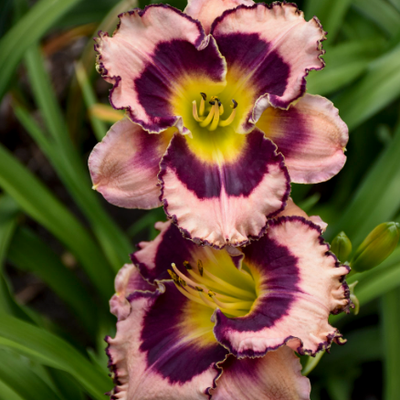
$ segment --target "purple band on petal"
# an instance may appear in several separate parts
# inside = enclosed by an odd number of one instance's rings
[[[266,327],[271,327],[284,316],[288,315],[291,303],[295,300],[294,294],[301,292],[297,284],[299,281],[299,269],[297,263],[297,258],[290,252],[288,248],[279,244],[265,235],[263,238],[242,249],[245,256],[245,263],[256,266],[264,276],[266,287],[272,292],[259,299],[255,308],[248,316],[235,319],[230,319],[220,312],[217,312],[217,322],[215,332],[218,339],[222,324],[224,329],[233,329],[240,332],[253,331],[258,331]],[[257,311],[262,309],[262,313]]]
[[[148,367],[155,369],[172,383],[184,383],[189,381],[194,377],[209,369],[211,364],[223,360],[228,352],[216,342],[206,347],[198,347],[194,341],[181,343],[182,339],[182,333],[178,328],[182,320],[182,309],[184,305],[188,300],[182,295],[181,295],[172,282],[165,282],[167,289],[165,293],[157,299],[154,305],[145,317],[141,337],[142,343],[140,349],[142,351],[147,351],[147,357]]]
[[[277,96],[281,96],[285,91],[290,73],[290,68],[288,64],[284,62],[283,58],[274,50],[269,51],[270,44],[261,39],[257,33],[248,34],[240,33],[231,33],[233,34],[222,35],[217,37],[218,47],[227,60],[228,70],[233,65],[243,71],[252,71],[252,77],[257,89],[257,97],[266,93]]]
[[[291,107],[286,113],[290,113],[291,118],[287,118],[283,115],[280,120],[280,124],[282,124],[282,131],[289,132],[294,132],[297,134],[289,136],[290,135],[283,135],[279,137],[275,137],[271,140],[278,146],[278,151],[282,153],[285,157],[289,157],[293,154],[297,152],[300,147],[306,147],[308,141],[312,140],[312,138],[308,132],[309,130],[304,119],[304,116],[295,109],[295,107]]]
[[[161,241],[155,250],[154,259],[155,269],[150,269],[145,264],[141,262],[140,251],[131,255],[132,262],[138,267],[141,274],[145,279],[153,283],[155,279],[159,280],[170,279],[170,276],[166,270],[171,269],[171,263],[175,263],[179,268],[183,263],[185,261],[193,262],[191,254],[197,247],[194,243],[183,238],[181,233],[175,225],[171,224],[164,233]]]
[[[224,74],[225,69],[217,50],[215,46],[208,45],[204,50],[200,51],[188,41],[176,39],[168,42],[162,42],[157,45],[151,60],[138,78],[133,82],[138,95],[138,99],[140,103],[154,123],[164,129],[173,125],[176,119],[174,112],[171,108],[170,97],[177,94],[173,92],[174,86],[170,83],[179,82],[186,76],[191,75],[200,77],[205,76],[213,81],[218,82]],[[186,99],[190,108],[193,99]]]
[[[231,196],[243,196],[248,197],[259,184],[263,178],[268,172],[269,163],[279,163],[281,155],[275,155],[275,145],[270,141],[265,140],[263,133],[259,130],[256,130],[246,135],[246,146],[241,155],[234,163],[229,164],[225,164],[221,167],[214,165],[202,162],[190,151],[185,138],[180,135],[176,135],[171,142],[168,154],[164,157],[161,164],[162,168],[167,166],[173,169],[176,173],[180,181],[200,199],[207,199],[219,197],[221,193],[222,186],[224,186],[226,193]]]

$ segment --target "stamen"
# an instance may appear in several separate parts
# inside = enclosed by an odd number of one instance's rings
[[[196,121],[200,122],[204,120],[204,118],[200,118],[197,112],[197,104],[195,99],[192,103],[192,112],[193,116]]]
[[[246,310],[250,309],[253,304],[253,302],[251,301],[246,302],[244,301],[232,303],[226,303],[222,302],[217,299],[213,297],[214,302],[221,308],[230,309],[242,309]]]
[[[231,124],[235,118],[237,110],[238,103],[233,99],[232,100],[233,105],[231,105],[231,108],[233,108],[233,110],[231,114],[226,120],[222,120],[219,122],[219,126],[225,127]]]
[[[176,287],[184,296],[197,303],[202,305],[206,305],[214,309],[216,308],[215,305],[207,304],[200,298],[197,297],[189,293],[184,289],[175,283]]]
[[[224,107],[222,103],[220,101],[219,108],[219,115],[222,115],[224,112]]]
[[[219,278],[211,273],[205,269],[204,271],[205,275],[209,277],[215,282],[224,287],[230,292],[235,293],[241,295],[239,296],[247,297],[253,300],[255,298],[255,294],[245,290],[238,288]]]
[[[204,114],[205,108],[205,102],[207,99],[207,95],[205,93],[201,92],[200,94],[202,97],[202,99],[200,103],[199,114],[201,116],[205,115]]]
[[[200,121],[200,126],[203,127],[207,127],[211,122],[212,121],[215,114],[217,105],[214,104],[211,108],[211,109],[207,117],[201,122]]]
[[[215,110],[214,117],[212,122],[209,128],[207,129],[210,131],[215,131],[218,126],[220,114],[219,109],[219,105],[220,103],[217,98],[216,102],[215,106],[214,104]]]
[[[169,274],[173,280],[178,290],[189,299],[197,303],[209,307],[214,310],[218,308],[229,318],[241,317],[247,314],[251,309],[257,297],[255,292],[256,288],[253,279],[254,289],[254,293],[242,288],[243,286],[238,282],[239,287],[229,283],[223,279],[208,271],[207,267],[204,267],[202,260],[198,259],[197,268],[193,268],[189,261],[184,261],[183,264],[188,274],[180,271],[173,262],[171,265],[172,269],[168,269]],[[245,281],[252,279],[250,273],[249,276],[243,276]],[[216,98],[214,106],[218,107]],[[225,268],[231,268],[227,264]]]
[[[199,284],[195,282],[183,274],[179,271],[174,263],[171,264],[171,265],[174,271],[174,272],[171,271],[170,275],[171,275],[172,279],[176,280],[172,277],[171,273],[174,273],[175,273],[176,279],[179,283],[179,278],[180,278],[193,287],[199,286],[197,285]],[[207,291],[208,290],[204,285],[202,289]],[[167,270],[169,271],[171,270]],[[201,285],[200,286],[201,288]]]

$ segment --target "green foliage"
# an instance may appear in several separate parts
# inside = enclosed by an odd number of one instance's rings
[[[117,14],[137,6],[135,0],[85,2],[77,0],[38,0],[31,8],[26,0],[3,1],[0,6],[0,72],[0,97],[18,122],[19,135],[29,139],[31,159],[40,151],[65,190],[64,194],[57,193],[44,178],[35,173],[4,145],[0,145],[0,187],[3,192],[0,199],[0,399],[15,400],[46,399],[63,400],[104,399],[104,393],[113,387],[107,375],[103,336],[114,335],[115,322],[108,309],[108,301],[113,292],[113,281],[116,271],[127,261],[134,248],[132,240],[146,240],[155,237],[154,222],[164,218],[163,210],[153,210],[145,214],[129,210],[123,212],[123,223],[110,215],[99,195],[92,190],[86,163],[88,149],[104,136],[109,124],[87,112],[89,108],[100,101],[107,104],[106,91],[99,89],[99,80],[94,70],[93,37],[99,29],[112,33],[117,22]],[[311,71],[307,79],[309,92],[326,96],[332,100],[349,127],[348,164],[337,178],[319,185],[293,185],[292,198],[310,214],[320,214],[329,225],[325,238],[331,239],[344,230],[356,249],[372,229],[385,221],[400,220],[400,0],[305,0],[297,2],[308,19],[316,15],[328,32],[328,40],[324,42],[326,67],[323,71]],[[353,290],[361,305],[359,316],[339,314],[331,319],[345,334],[349,345],[333,347],[331,355],[321,355],[321,361],[309,360],[305,369],[313,381],[313,399],[351,399],[365,365],[378,361],[382,365],[385,399],[394,400],[400,390],[397,377],[400,357],[397,349],[400,338],[399,302],[400,274],[400,249],[398,248],[376,268],[349,276],[349,283],[359,282]],[[52,57],[44,45],[52,43],[63,49],[59,41],[60,35],[85,24],[86,33],[83,39],[86,43],[75,65],[75,74],[62,96],[57,91],[46,66]],[[14,275],[33,276],[52,292],[76,326],[83,327],[79,332],[73,332],[28,304],[24,304],[13,285]],[[349,257],[349,249],[334,241],[332,250],[345,262]],[[182,10],[186,1],[176,0],[169,3]],[[143,7],[150,2],[141,0],[138,6]]]

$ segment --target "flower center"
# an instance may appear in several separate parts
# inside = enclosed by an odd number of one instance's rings
[[[201,97],[199,109],[197,109],[197,103],[195,99],[192,103],[192,110],[193,118],[198,122],[201,127],[206,128],[210,131],[216,130],[218,126],[225,127],[230,125],[234,120],[236,115],[238,103],[232,98],[232,105],[230,106],[232,109],[231,113],[228,118],[224,119],[220,119],[223,115],[225,110],[223,105],[217,96],[212,96],[207,104],[207,95],[204,93],[200,93]]]
[[[178,290],[189,299],[193,301],[211,308],[214,310],[218,308],[228,317],[239,317],[248,314],[257,298],[256,289],[256,283],[251,275],[247,271],[239,270],[232,264],[217,265],[222,274],[232,278],[230,283],[222,277],[210,272],[209,269],[204,267],[202,261],[198,260],[197,266],[192,266],[187,260],[183,264],[187,272],[187,276],[179,270],[173,262],[171,265],[173,269],[168,271]]]

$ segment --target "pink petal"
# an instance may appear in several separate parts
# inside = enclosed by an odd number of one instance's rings
[[[235,8],[240,5],[252,6],[255,3],[251,0],[222,0],[218,1],[212,0],[189,0],[184,12],[191,17],[200,21],[204,29],[206,34],[210,33],[211,26],[214,20],[218,17],[223,14],[224,11]]]
[[[156,290],[156,286],[145,281],[139,273],[139,270],[132,264],[125,264],[119,271],[115,279],[115,286],[116,294],[114,294],[110,301],[110,307],[111,313],[115,315],[119,320],[123,320],[130,314],[131,308],[129,301],[127,299],[134,291],[150,291],[154,292]]]
[[[171,126],[177,126],[181,133],[189,133],[182,123],[182,113],[188,109],[191,117],[193,94],[192,86],[200,87],[206,92],[212,87],[218,93],[225,85],[226,65],[217,48],[214,40],[205,35],[200,23],[176,9],[167,5],[159,4],[146,7],[143,11],[136,10],[120,15],[120,23],[112,38],[105,34],[101,34],[95,46],[98,53],[98,70],[106,80],[114,85],[110,97],[111,104],[118,109],[128,109],[131,120],[139,124],[149,131],[157,133]],[[201,96],[196,89],[195,96]]]
[[[136,291],[129,296],[130,313],[117,323],[117,333],[114,339],[107,336],[109,364],[116,385],[111,393],[112,399],[125,400],[174,400],[178,399],[193,400],[206,400],[208,389],[213,386],[214,380],[218,375],[215,364],[225,359],[227,351],[216,342],[212,334],[212,324],[210,318],[212,311],[203,306],[191,302],[179,293],[172,282],[166,282],[165,286],[160,284],[156,292],[147,292]],[[194,315],[203,317],[204,310],[208,313],[204,323],[210,325],[207,331],[204,326],[198,326]]]
[[[340,171],[346,160],[344,152],[348,139],[348,128],[339,116],[338,111],[329,100],[320,96],[307,94],[287,110],[276,109],[269,107],[264,112],[256,125],[278,146],[278,151],[285,155],[285,163],[288,168],[291,180],[296,183],[316,183],[328,180]]]
[[[249,356],[263,356],[267,351],[275,349],[285,344],[301,354],[314,354],[322,349],[329,348],[333,340],[342,336],[328,322],[329,314],[347,310],[350,304],[348,287],[343,278],[350,271],[347,266],[339,265],[335,256],[329,253],[329,246],[323,242],[320,229],[301,217],[281,217],[271,221],[264,237],[243,249],[245,265],[261,277],[259,284],[259,295],[249,314],[238,318],[230,319],[217,309],[216,316],[216,325],[214,331],[218,341],[238,357]]]
[[[311,387],[309,380],[301,375],[301,365],[299,359],[295,355],[293,351],[287,347],[283,346],[277,350],[269,352],[262,358],[247,358],[238,360],[231,356],[227,361],[222,364],[223,374],[217,381],[217,388],[212,391],[211,400],[309,400]]]
[[[189,138],[176,134],[162,161],[159,177],[162,183],[162,195],[165,211],[187,237],[198,243],[206,243],[220,249],[226,245],[238,246],[248,242],[250,237],[260,237],[268,218],[282,210],[290,188],[282,159],[276,155],[274,146],[264,138],[260,131],[255,130],[243,137],[243,142],[237,155],[233,160],[226,160],[230,154],[225,154],[216,147],[215,160],[202,160],[190,147]]]
[[[320,227],[322,232],[323,232],[327,229],[328,224],[323,221],[319,216],[308,216],[308,214],[304,212],[301,208],[296,205],[292,199],[293,198],[289,198],[287,202],[287,204],[285,208],[282,212],[279,213],[277,217],[284,216],[300,216],[304,218],[309,220]]]
[[[100,143],[95,146],[89,158],[89,167],[94,187],[99,192],[111,203],[121,207],[150,209],[161,205],[159,198],[160,190],[157,177],[160,161],[173,134],[168,130],[158,135],[145,132],[139,125],[133,123],[128,119],[124,119],[113,125],[110,130]]]
[[[263,112],[270,104],[275,107],[286,109],[289,104],[304,94],[306,82],[305,78],[310,70],[323,68],[324,64],[320,57],[323,53],[321,43],[325,38],[325,33],[316,17],[306,22],[302,14],[293,3],[276,3],[271,5],[259,4],[249,8],[241,6],[236,9],[227,11],[215,21],[211,33],[216,39],[219,48],[222,54],[227,60],[228,72],[227,76],[229,97],[236,99],[240,106],[242,97],[252,97],[243,106],[242,113],[247,116],[242,122],[242,128],[238,132],[250,129],[251,124],[257,121]],[[250,119],[250,125],[246,122]]]

